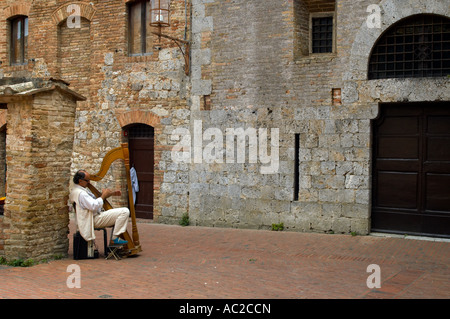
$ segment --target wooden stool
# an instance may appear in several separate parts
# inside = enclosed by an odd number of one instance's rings
[[[109,258],[113,257],[117,260],[121,260],[122,259],[120,255],[118,254],[118,250],[124,246],[125,245],[122,244],[118,245],[110,245],[108,246],[108,250],[109,254],[107,255],[105,259],[109,259]]]

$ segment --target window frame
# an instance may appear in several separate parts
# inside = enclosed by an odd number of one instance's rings
[[[27,53],[25,50],[25,46],[28,45],[29,27],[29,20],[28,16],[24,15],[17,15],[8,19],[10,32],[9,39],[9,60],[11,66],[18,65],[26,65],[28,61],[27,58]],[[16,54],[16,49],[14,44],[17,40],[14,37],[14,27],[19,19],[22,26],[20,31],[21,35],[19,47],[20,51],[20,58],[21,56],[20,62],[13,61]],[[26,41],[25,38],[25,33],[26,35]]]
[[[312,55],[328,55],[335,54],[336,52],[336,16],[335,11],[331,11],[329,12],[318,12],[310,13],[309,20],[309,54]],[[331,17],[332,19],[332,43],[331,52],[314,52],[313,40],[313,36],[314,30],[313,20],[317,18],[329,18]]]
[[[146,7],[149,6],[151,9],[151,1],[147,0],[138,0],[127,3],[127,23],[128,29],[127,33],[128,41],[127,45],[128,51],[128,56],[132,57],[149,55],[153,54],[152,49],[147,48],[147,30],[146,26],[151,22],[147,21],[147,17],[146,12],[150,9]],[[131,17],[131,7],[137,5],[144,5],[144,11],[141,6],[141,16],[140,35],[141,33],[140,47],[141,53],[132,53],[131,42],[131,32],[132,28],[131,26],[132,22]]]

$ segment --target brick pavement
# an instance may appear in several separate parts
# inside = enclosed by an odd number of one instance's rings
[[[27,299],[84,299],[125,298],[136,299],[145,298],[168,299],[179,298],[208,299],[212,298],[287,299],[329,299],[399,298],[403,299],[420,298],[446,299],[450,297],[450,242],[415,240],[369,236],[358,236],[248,230],[174,226],[149,223],[137,223],[143,251],[139,256],[118,261],[101,258],[93,260],[72,260],[72,249],[69,258],[25,268],[0,267],[0,298]],[[378,264],[381,269],[381,289],[369,289],[365,283],[369,275],[366,268],[371,264]],[[79,265],[81,272],[81,288],[68,288],[66,282],[70,273],[66,271],[70,264]],[[103,246],[99,243],[99,250],[103,255]],[[102,233],[96,232],[99,239]]]

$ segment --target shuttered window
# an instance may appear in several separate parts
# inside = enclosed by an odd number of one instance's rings
[[[28,17],[24,16],[20,16],[12,19],[10,21],[11,39],[10,44],[10,61],[11,65],[23,64],[26,63],[27,58],[28,44]]]
[[[128,5],[129,29],[128,35],[129,37],[129,55],[143,55],[152,51],[152,39],[150,23],[150,10],[151,8],[150,1],[136,1]]]

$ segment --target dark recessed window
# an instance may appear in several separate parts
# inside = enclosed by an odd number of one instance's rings
[[[129,37],[129,55],[142,55],[151,52],[152,48],[152,37],[150,23],[150,10],[151,8],[150,1],[136,1],[128,5],[129,29],[128,35]]]
[[[24,16],[20,16],[12,19],[10,21],[11,38],[10,45],[10,61],[12,65],[21,64],[25,64],[27,59],[27,55],[28,43],[27,45],[28,37],[28,17]]]
[[[132,126],[126,129],[126,130],[128,134],[128,138],[131,139],[142,138],[146,138],[153,137],[154,135],[154,128],[148,125],[144,124],[136,124]]]
[[[450,19],[435,15],[417,15],[403,20],[391,27],[377,42],[373,48],[369,63],[369,79],[396,78],[429,77],[440,77],[450,75]]]
[[[331,53],[333,50],[333,16],[327,17],[313,17],[312,20],[312,53]]]

